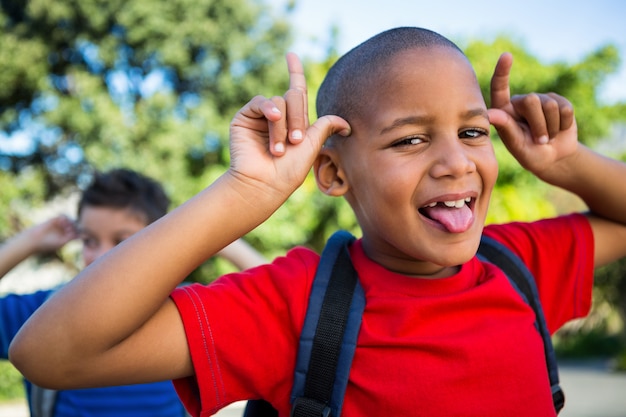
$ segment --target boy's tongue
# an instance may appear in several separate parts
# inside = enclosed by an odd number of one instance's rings
[[[423,208],[422,210],[428,217],[441,223],[449,232],[458,233],[466,231],[471,224],[473,214],[470,208],[466,205],[464,205],[460,208],[452,207],[453,208],[447,207],[441,204],[437,204],[436,206]]]

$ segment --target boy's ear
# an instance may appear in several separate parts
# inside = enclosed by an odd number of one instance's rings
[[[315,161],[313,166],[318,188],[324,193],[331,196],[343,196],[347,191],[349,187],[343,170],[339,162],[339,157],[337,151],[331,147],[326,147],[321,149]]]

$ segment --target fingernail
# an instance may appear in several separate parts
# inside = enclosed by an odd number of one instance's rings
[[[550,141],[549,140],[548,136],[544,136],[546,135],[539,137],[537,141],[540,144],[546,144]]]
[[[274,145],[274,150],[279,153],[283,153],[285,150],[284,143],[280,142],[279,142]]]
[[[303,138],[303,134],[301,130],[297,129],[295,130],[293,130],[291,134],[292,139],[294,139],[299,140]]]

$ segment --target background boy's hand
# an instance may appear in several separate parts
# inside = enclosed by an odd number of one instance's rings
[[[22,261],[33,255],[55,252],[70,241],[79,237],[74,224],[68,217],[61,215],[29,228],[7,240],[3,245],[0,245],[0,279],[4,276]]]
[[[324,142],[330,135],[341,132],[347,134],[350,126],[341,118],[334,116],[326,116],[317,120],[313,125],[309,125],[308,114],[306,81],[301,63],[295,54],[287,54],[287,62],[290,79],[290,86],[284,96],[268,98],[260,96],[255,97],[235,115],[230,128],[231,172],[252,183],[265,185],[283,195],[289,195],[303,182]]]
[[[572,104],[566,99],[554,93],[541,94],[533,93],[510,97],[509,76],[513,58],[511,54],[505,53],[500,56],[491,81],[491,107],[488,112],[491,124],[495,127],[507,148],[522,166],[542,178],[549,177],[551,169],[558,169],[556,163],[565,159],[575,153],[578,147],[577,128]]]
[[[72,240],[77,238],[78,234],[73,221],[66,216],[61,215],[48,220],[25,231],[29,236],[36,248],[37,253],[48,253],[56,251]]]

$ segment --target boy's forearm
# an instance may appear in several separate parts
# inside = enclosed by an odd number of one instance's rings
[[[255,192],[253,187],[243,186],[224,175],[214,184],[175,210],[125,241],[94,262],[39,309],[19,332],[11,347],[11,359],[21,371],[28,373],[29,378],[38,377],[48,381],[60,378],[82,367],[86,370],[109,352],[120,351],[119,347],[153,317],[174,288],[195,268],[230,242],[251,230],[267,218],[282,202],[264,192]],[[37,361],[30,359],[47,357],[46,362],[56,364],[48,371],[39,369]],[[93,325],[96,317],[107,317],[106,321],[100,321],[98,326]],[[49,346],[56,347],[51,352]]]
[[[575,156],[548,178],[545,178],[549,183],[569,191],[579,196],[593,213],[599,216],[618,223],[626,224],[626,163],[601,155],[579,143],[579,148]]]
[[[35,250],[30,239],[29,239],[25,231],[4,242],[0,247],[0,279],[3,277],[19,264],[26,259],[35,253]]]

